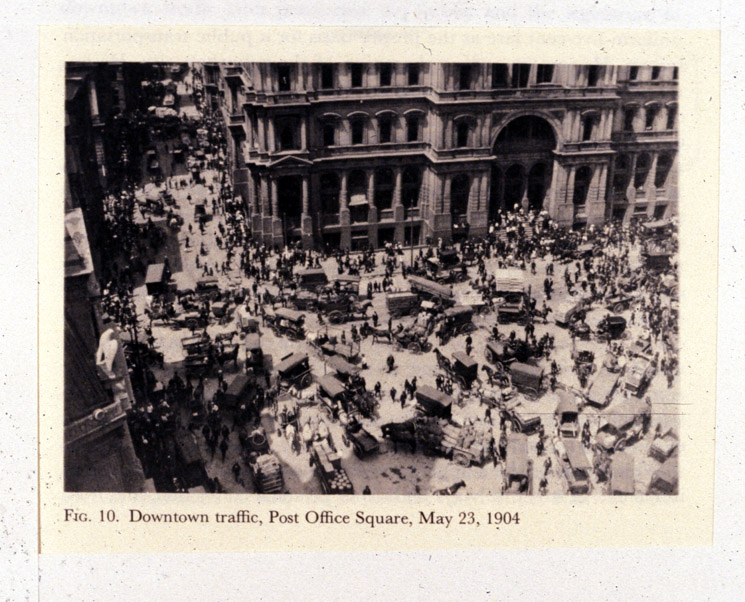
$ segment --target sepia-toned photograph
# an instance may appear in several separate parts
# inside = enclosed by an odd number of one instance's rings
[[[476,63],[66,62],[64,94],[64,490],[76,492],[499,496],[678,495],[680,424],[678,229],[678,67],[671,65]]]

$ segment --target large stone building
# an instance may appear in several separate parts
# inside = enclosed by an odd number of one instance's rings
[[[563,225],[580,225],[640,215],[666,217],[675,212],[677,197],[677,68],[654,66],[516,64],[290,63],[221,63],[218,92],[229,134],[229,153],[237,192],[245,199],[254,234],[272,245],[301,239],[306,247],[327,244],[352,249],[394,241],[405,243],[472,234],[483,235],[499,211],[521,206],[544,210]]]

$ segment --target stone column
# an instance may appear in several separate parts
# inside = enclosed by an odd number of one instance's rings
[[[445,127],[445,134],[443,142],[443,148],[448,149],[453,147],[453,121],[450,115],[444,116],[446,120]]]
[[[263,241],[266,243],[271,244],[272,227],[271,204],[271,196],[270,187],[267,174],[260,176],[260,200],[262,208],[261,211],[261,230],[263,237]]]
[[[257,119],[258,127],[258,142],[256,146],[259,151],[265,151],[269,148],[266,141],[265,128],[265,118],[266,117],[262,116]]]
[[[649,203],[653,203],[656,199],[656,188],[654,184],[656,176],[659,152],[655,152],[652,156],[652,160],[645,184],[645,195]]]
[[[631,155],[631,164],[629,168],[629,175],[628,186],[626,190],[626,196],[628,203],[635,203],[636,199],[635,176],[638,154],[635,153]]]
[[[302,206],[301,229],[301,233],[304,249],[312,249],[314,245],[313,226],[313,218],[310,210],[309,187],[309,175],[302,175]]]
[[[528,85],[529,87],[535,85],[537,81],[537,65],[535,64],[530,64],[529,70]]]
[[[393,218],[396,225],[394,233],[394,241],[403,245],[405,237],[404,233],[405,209],[402,203],[401,197],[402,183],[402,167],[394,167],[395,181],[392,205],[393,211]]]
[[[270,185],[271,193],[271,211],[272,216],[276,218],[280,217],[278,207],[278,183],[276,177],[271,177]]]
[[[341,237],[340,244],[341,248],[346,250],[351,248],[351,218],[350,211],[348,207],[348,196],[347,185],[348,175],[347,171],[342,171],[340,177],[340,188],[339,201],[340,211],[339,213],[341,229]]]
[[[273,117],[268,117],[268,133],[267,148],[269,152],[273,152],[276,150],[274,121]]]
[[[308,119],[305,115],[301,117],[300,147],[303,151],[307,150],[307,132],[308,128],[307,125]]]
[[[368,173],[368,189],[367,193],[368,207],[368,222],[373,223],[377,222],[378,220],[377,208],[375,204],[375,171],[371,169]]]

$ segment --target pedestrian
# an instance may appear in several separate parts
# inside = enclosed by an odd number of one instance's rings
[[[234,477],[235,482],[238,482],[241,470],[240,464],[236,461],[232,466],[232,470]]]
[[[547,456],[547,457],[544,463],[544,476],[547,476],[550,472],[552,465],[552,461],[550,456]]]
[[[222,457],[222,462],[226,461],[225,460],[229,445],[227,439],[223,439],[221,443],[220,444],[220,449]]]
[[[539,490],[540,494],[544,496],[547,494],[547,490],[548,482],[547,477],[544,475],[541,480],[539,486]]]
[[[400,400],[402,410],[404,408],[406,404],[407,396],[406,390],[402,390],[400,396]]]
[[[392,402],[396,403],[396,396],[397,392],[394,386],[390,390],[390,394]]]
[[[488,405],[485,411],[485,422],[488,422],[491,426],[492,424],[491,407],[489,406]]]
[[[371,495],[371,490],[369,486],[370,485],[366,485],[362,493],[364,495]]]

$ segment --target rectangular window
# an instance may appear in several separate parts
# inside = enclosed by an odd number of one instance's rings
[[[592,139],[593,129],[594,124],[595,120],[593,117],[586,117],[583,122],[583,126],[582,139],[584,141],[588,141]]]
[[[335,128],[334,124],[330,123],[326,123],[323,127],[323,143],[325,147],[332,146],[335,144]]]
[[[638,77],[638,73],[639,67],[637,66],[631,66],[629,72],[629,80],[632,81],[636,80]]]
[[[523,88],[527,87],[530,73],[530,64],[513,64],[512,81],[512,88]]]
[[[419,64],[415,63],[410,63],[408,66],[408,86],[415,86],[419,85],[420,81],[420,68]]]
[[[351,124],[352,145],[363,144],[364,124],[361,120],[355,120]]]
[[[596,87],[598,83],[600,74],[600,67],[596,65],[590,65],[588,68],[588,74],[587,87]]]
[[[674,67],[673,72],[673,80],[677,81],[678,79],[678,67]]]
[[[654,66],[652,67],[651,78],[653,80],[658,80],[660,76],[661,69],[662,68],[658,66]]]
[[[499,63],[492,65],[492,88],[497,88],[506,87],[508,84],[508,76],[509,70],[507,64]]]
[[[636,113],[636,109],[632,108],[627,108],[624,113],[624,131],[633,131],[633,124]]]
[[[277,69],[278,85],[279,91],[290,91],[291,87],[290,76],[290,65],[278,65]]]
[[[461,64],[458,69],[458,90],[470,90],[472,85],[472,70],[470,64]]]
[[[676,116],[676,112],[677,108],[674,106],[670,106],[667,110],[667,114],[666,129],[671,130],[675,129]]]
[[[392,121],[390,117],[382,117],[379,122],[379,143],[390,143],[392,136]]]
[[[536,80],[538,84],[547,83],[551,83],[553,78],[554,65],[539,64],[537,68],[537,80]]]
[[[414,142],[419,140],[419,118],[416,116],[410,116],[407,120],[407,142]]]
[[[355,88],[362,87],[362,83],[363,65],[359,63],[355,63],[351,65],[351,87]]]
[[[463,121],[457,124],[456,137],[456,147],[461,148],[468,147],[469,124]]]
[[[391,86],[392,78],[392,65],[389,63],[381,63],[379,67],[380,71],[380,86],[383,87]]]
[[[645,124],[645,130],[653,130],[654,122],[656,118],[658,111],[657,106],[651,106],[646,109]]]
[[[331,64],[323,64],[321,67],[321,88],[326,89],[330,89],[334,87],[334,66]]]

